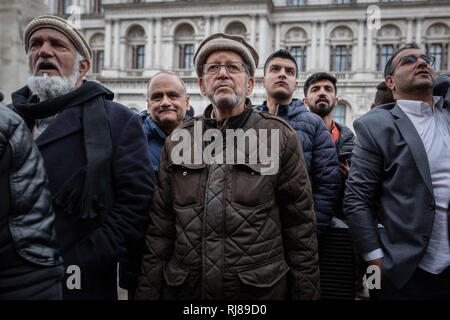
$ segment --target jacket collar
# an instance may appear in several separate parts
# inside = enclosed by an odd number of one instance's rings
[[[146,134],[146,135],[150,135],[154,136],[155,135],[159,136],[162,140],[165,140],[167,136],[167,135],[153,120],[150,115],[147,114],[143,121],[144,126],[144,130]]]
[[[290,103],[286,105],[279,104],[277,110],[277,114],[275,115],[282,117],[292,118],[299,114],[303,112],[308,112],[308,110],[301,99],[292,99],[291,103]],[[269,110],[267,106],[267,101],[264,101],[260,108],[263,111],[269,112]]]
[[[206,127],[211,128],[216,128],[221,130],[230,129],[237,129],[243,127],[247,121],[252,111],[252,106],[251,102],[249,98],[247,98],[245,104],[244,109],[242,113],[236,116],[222,120],[218,120],[214,118],[213,109],[212,103],[204,110],[203,116],[205,123]]]

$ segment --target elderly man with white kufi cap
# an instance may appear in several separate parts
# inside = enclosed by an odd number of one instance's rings
[[[127,274],[136,273],[139,265],[140,248],[148,220],[148,211],[153,191],[154,176],[139,116],[127,108],[112,101],[114,93],[96,82],[82,80],[90,68],[92,51],[84,36],[64,19],[53,16],[41,16],[32,20],[25,28],[24,38],[31,76],[25,86],[12,94],[13,109],[23,117],[32,132],[43,158],[49,178],[49,185],[56,214],[56,231],[62,255],[66,268],[63,290],[63,299],[117,299],[117,264],[121,258],[127,261]]]

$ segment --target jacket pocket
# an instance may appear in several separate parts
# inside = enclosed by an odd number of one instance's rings
[[[187,206],[194,206],[202,203],[203,196],[201,192],[202,188],[200,186],[201,182],[203,181],[206,174],[206,164],[181,164],[181,165],[170,163],[169,168],[172,172],[172,197],[174,205],[186,207]]]
[[[169,263],[165,264],[165,265],[163,269],[163,273],[165,281],[169,286],[178,286],[182,285],[185,281],[189,274],[189,272],[188,271],[181,268],[174,264],[169,262]]]
[[[273,287],[280,279],[284,277],[289,270],[290,269],[284,259],[283,260],[279,260],[266,265],[261,266],[254,269],[239,272],[238,276],[241,282],[247,285],[259,288],[266,288]]]
[[[201,294],[200,276],[200,272],[196,271],[189,271],[181,267],[172,261],[164,265],[163,272],[165,285],[163,285],[163,291],[162,296],[164,300],[192,300],[199,299]]]
[[[268,175],[264,175],[265,166],[261,164],[238,164],[233,166],[233,173],[232,177],[233,181],[232,200],[236,204],[248,207],[255,207],[271,201],[274,196],[273,184],[272,180],[273,176]]]

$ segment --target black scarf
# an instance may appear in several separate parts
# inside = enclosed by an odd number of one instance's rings
[[[110,174],[110,165],[112,154],[110,127],[106,112],[105,99],[112,100],[114,94],[110,91],[96,82],[86,81],[79,88],[61,96],[41,102],[37,96],[32,94],[27,85],[12,94],[13,107],[25,120],[31,129],[34,124],[35,120],[46,118],[59,113],[71,107],[82,106],[82,121],[87,164],[79,169],[58,191],[53,197],[53,201],[56,208],[61,209],[70,214],[79,214],[81,219],[92,218],[105,213],[105,203],[110,197],[105,177]]]

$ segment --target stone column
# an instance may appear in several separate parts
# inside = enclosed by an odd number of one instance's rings
[[[208,15],[206,16],[205,17],[205,33],[204,37],[206,38],[207,37],[211,34],[211,17],[212,16]]]
[[[213,27],[214,33],[218,33],[219,31],[219,22],[220,18],[219,16],[215,16],[214,19],[214,29]]]
[[[105,69],[107,69],[111,68],[111,51],[112,35],[111,28],[112,28],[111,24],[112,24],[111,20],[106,20],[105,23],[105,46],[104,51],[105,49],[104,55],[105,59],[104,61],[104,65]]]
[[[358,32],[357,53],[356,66],[355,70],[363,70],[364,68],[364,29],[366,24],[364,19],[359,19]]]
[[[413,18],[407,18],[407,26],[406,41],[407,43],[412,42],[413,34],[412,28],[413,22]]]
[[[309,64],[311,68],[312,69],[316,68],[317,64],[317,21],[312,21],[311,24],[312,29],[311,36],[311,48],[309,57],[307,58],[310,62]]]
[[[267,57],[267,48],[268,32],[266,16],[260,14],[259,19],[260,24],[259,35],[259,49],[260,61],[263,63]]]
[[[114,23],[114,42],[113,67],[117,70],[119,66],[119,62],[121,58],[122,53],[120,49],[120,21],[118,20],[117,19]]]
[[[155,66],[156,68],[160,68],[161,64],[161,54],[162,34],[162,20],[159,16],[156,20],[156,43],[154,48],[155,50]]]
[[[125,69],[129,69],[130,67],[130,65],[126,65],[126,61],[127,51],[126,52],[127,46],[127,41],[125,37],[121,37],[120,40],[120,65],[119,67],[121,71],[125,71]],[[119,39],[118,40],[119,42]]]
[[[175,51],[175,44],[174,46],[175,41],[175,37],[173,36],[171,36],[169,40],[169,55],[167,58],[167,67],[173,69],[178,68],[178,64],[176,67],[175,62],[176,61],[180,59],[174,59]]]
[[[450,51],[449,53],[450,49],[450,45],[447,45],[447,49],[448,48],[446,53],[447,57],[447,74],[450,70]]]
[[[373,43],[372,36],[373,30],[368,28],[367,33],[366,52],[365,56],[366,62],[365,67],[367,72],[368,71],[372,71],[373,49]]]
[[[326,57],[327,53],[326,50],[327,50],[325,42],[326,41],[325,30],[326,21],[325,20],[321,20],[320,22],[321,26],[320,31],[320,51],[319,58],[320,56],[319,68],[327,70],[328,68],[327,64],[326,66],[327,61]]]
[[[152,67],[153,59],[152,55],[153,45],[153,18],[149,18],[147,21],[147,39],[145,49],[146,54],[145,57],[145,68],[148,69]]]
[[[281,39],[281,25],[278,21],[278,23],[276,23],[275,32],[275,51],[281,49],[281,43],[280,45]]]
[[[256,17],[253,13],[251,16],[250,37],[250,43],[254,48],[256,44]]]
[[[419,47],[420,45],[421,47],[422,39],[422,29],[423,19],[422,17],[418,17],[416,21],[416,37],[415,41]]]

